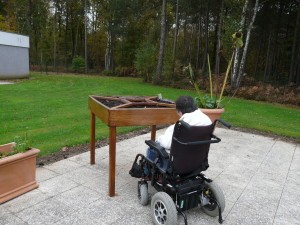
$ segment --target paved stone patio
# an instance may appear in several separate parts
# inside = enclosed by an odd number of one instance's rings
[[[40,225],[55,224],[66,225],[70,224],[87,225],[95,224],[104,225],[148,225],[152,224],[150,206],[143,207],[138,203],[137,192],[137,179],[132,178],[128,173],[136,154],[145,152],[146,146],[143,141],[150,138],[150,133],[117,143],[116,197],[112,198],[108,197],[108,146],[96,150],[96,165],[89,165],[89,152],[78,155],[37,169],[37,179],[39,183],[39,188],[10,201],[0,205],[0,225],[7,225]],[[216,181],[224,192],[226,200],[226,206],[223,216],[225,220],[223,224],[228,225],[293,225],[300,224],[300,146],[296,144],[256,135],[221,128],[217,128],[215,133],[222,139],[221,143],[211,145],[209,160],[210,167],[205,174]],[[189,225],[212,224],[218,224],[218,218],[212,218],[203,213],[200,209],[191,209],[187,213]],[[179,224],[184,224],[183,219],[179,215],[178,220]],[[150,193],[154,194],[155,190],[150,188]],[[160,130],[158,135],[164,131]]]

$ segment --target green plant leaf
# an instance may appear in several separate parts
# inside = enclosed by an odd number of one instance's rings
[[[30,144],[29,139],[28,141],[26,136],[24,140],[23,138],[19,136],[15,136],[14,140],[15,144],[14,148],[13,146],[14,151],[18,153],[20,152],[24,152],[28,150],[29,148],[30,150]]]

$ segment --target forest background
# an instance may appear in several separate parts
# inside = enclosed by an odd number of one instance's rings
[[[28,35],[30,39],[30,69],[44,72],[70,72],[109,75],[116,76],[132,76],[141,77],[147,82],[183,88],[190,87],[188,75],[184,74],[182,69],[190,63],[193,67],[199,87],[205,90],[208,74],[208,55],[210,60],[213,74],[216,81],[222,80],[229,61],[233,57],[230,80],[226,88],[226,94],[232,94],[249,99],[262,100],[296,105],[300,106],[300,13],[299,0],[162,0],[5,0],[0,0],[0,30]],[[241,34],[244,44],[242,48],[237,49],[233,46],[232,34]]]

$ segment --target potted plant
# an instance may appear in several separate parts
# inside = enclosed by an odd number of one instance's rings
[[[232,63],[235,53],[235,51],[233,51],[231,58],[228,63],[225,75],[223,82],[221,91],[218,97],[216,96],[218,95],[213,95],[213,91],[212,76],[211,72],[210,65],[209,55],[207,55],[208,65],[208,69],[210,89],[210,93],[209,95],[207,94],[203,95],[200,91],[200,90],[196,82],[193,70],[191,64],[189,64],[187,68],[191,79],[191,83],[192,83],[196,91],[198,96],[196,97],[195,98],[195,102],[199,109],[204,113],[209,116],[209,117],[212,121],[213,122],[220,117],[223,112],[224,112],[224,108],[222,104],[221,104],[225,87],[228,79],[228,77]],[[243,46],[242,35],[237,35],[238,32],[232,35],[234,47],[234,50]]]
[[[26,137],[24,140],[20,137],[15,137],[14,142],[2,145],[0,145],[0,204],[27,192],[38,187],[36,180],[36,158],[40,150],[33,148],[29,148],[29,142]]]
[[[221,93],[218,99],[214,94],[213,96],[212,89],[212,79],[210,70],[210,66],[208,66],[209,70],[210,93],[210,95],[206,94],[203,95],[200,90],[194,78],[194,73],[191,65],[190,63],[188,67],[191,80],[191,81],[196,91],[198,96],[196,97],[195,98],[195,102],[198,108],[210,118],[212,122],[213,122],[220,117],[225,110],[224,109],[223,105],[221,104],[223,92],[227,79],[228,74],[226,73],[224,80],[224,82]]]

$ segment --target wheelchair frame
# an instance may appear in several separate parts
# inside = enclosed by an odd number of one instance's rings
[[[160,169],[155,165],[156,163],[150,160],[143,155],[139,153],[136,157],[131,170],[130,171],[130,175],[140,179],[138,182],[138,189],[142,184],[146,184],[148,188],[148,182],[149,180],[151,185],[159,192],[163,191],[169,195],[173,200],[175,204],[177,211],[182,215],[184,219],[185,225],[187,225],[187,218],[184,212],[185,211],[199,206],[199,196],[208,190],[206,189],[205,182],[210,183],[213,181],[201,173],[192,177],[188,178],[185,183],[178,183],[173,185],[167,181],[168,177],[164,176],[167,173],[161,173]],[[219,223],[223,223],[222,214],[222,210],[220,205],[214,197],[210,196],[206,196],[209,200],[215,204],[218,208],[219,220],[218,218]],[[150,165],[152,169],[151,174],[147,176],[143,172],[145,168],[142,167]],[[159,182],[159,175],[163,175],[162,182]],[[140,165],[144,164],[144,166],[137,166]]]
[[[223,193],[215,183],[214,189],[217,190],[218,194],[217,199],[211,188],[213,180],[209,179],[202,173],[203,169],[199,169],[183,177],[175,174],[174,171],[170,170],[170,167],[162,168],[159,165],[162,159],[168,159],[169,157],[168,153],[158,144],[153,141],[145,141],[146,144],[157,152],[157,156],[153,161],[142,154],[137,154],[134,161],[131,169],[129,173],[133,177],[139,178],[138,185],[138,196],[142,205],[147,205],[148,201],[148,181],[159,192],[165,192],[170,196],[175,205],[176,209],[184,218],[185,225],[187,225],[187,218],[184,211],[200,206],[203,208],[207,207],[205,212],[210,215],[207,211],[211,209],[215,211],[217,206],[218,210],[219,223],[223,223],[222,215],[225,205],[225,201]],[[222,140],[214,135],[211,135],[211,140],[188,142],[181,142],[173,136],[173,141],[180,143],[182,145],[194,145],[216,143],[220,142]],[[227,127],[230,128],[230,125],[221,120],[217,120]],[[140,193],[144,192],[146,188],[147,193]],[[141,189],[144,184],[146,186]],[[222,193],[221,197],[218,193]],[[224,205],[223,209],[221,205]]]

